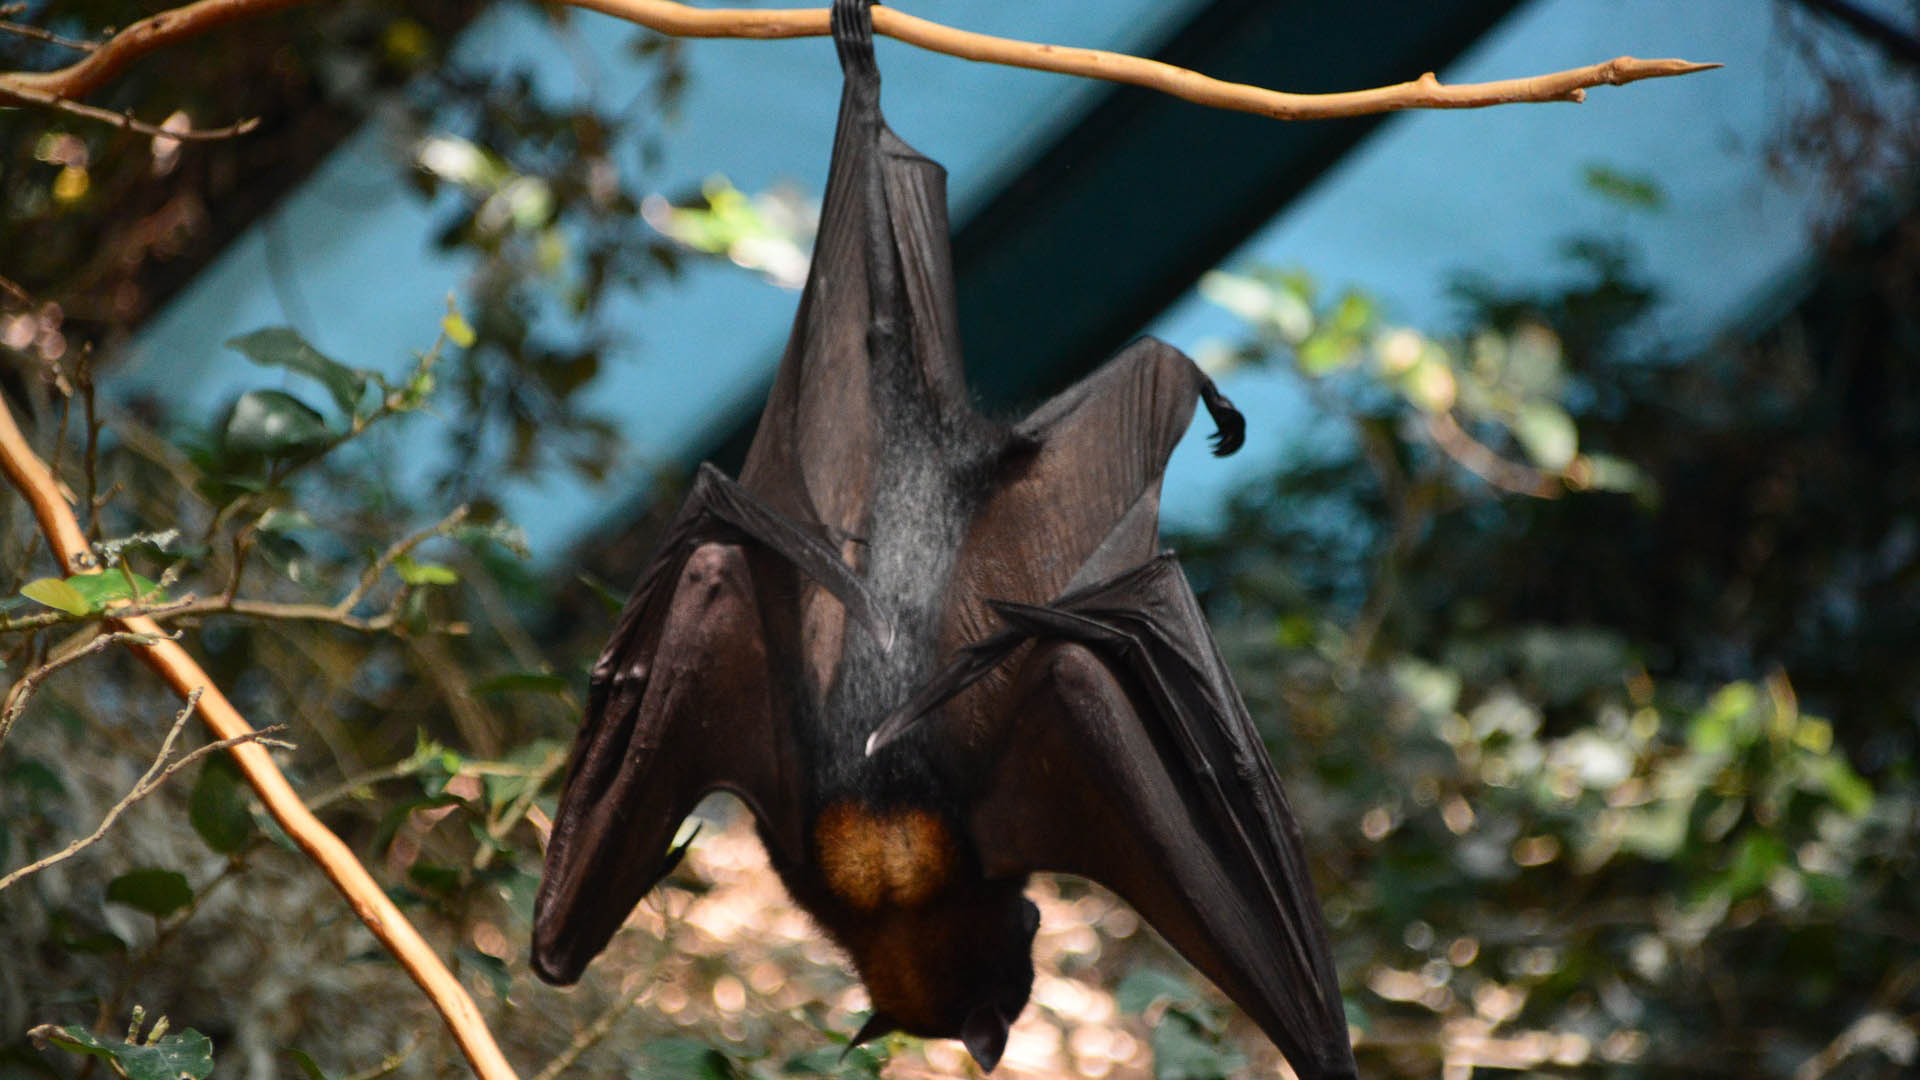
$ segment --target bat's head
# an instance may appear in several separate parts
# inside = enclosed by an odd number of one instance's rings
[[[1039,921],[1038,909],[1016,890],[993,890],[1001,894],[986,902],[939,904],[914,912],[884,912],[846,942],[871,996],[875,1011],[855,1038],[855,1044],[897,1029],[922,1037],[960,1039],[984,1072],[992,1070],[1004,1052],[1010,1027],[1024,1009],[1033,986],[1032,943]]]

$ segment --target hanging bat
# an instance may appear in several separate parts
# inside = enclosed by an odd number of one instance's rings
[[[891,1031],[959,1039],[984,1070],[993,1068],[1030,993],[1037,909],[1022,893],[1033,871],[1079,874],[1113,889],[1252,1017],[1307,1080],[1355,1075],[1342,1002],[1297,823],[1178,563],[1156,550],[1159,489],[1166,461],[1200,401],[1216,423],[1215,453],[1241,445],[1245,421],[1185,355],[1145,338],[1016,425],[993,422],[970,408],[960,362],[942,168],[905,145],[883,121],[867,0],[834,0],[831,22],[845,80],[816,250],[789,343],[738,483],[704,465],[594,668],[584,725],[572,752],[535,909],[533,967],[547,982],[571,983],[684,851],[671,840],[704,793],[729,789],[752,809],[770,860],[792,896],[849,955],[873,1002],[855,1043]]]

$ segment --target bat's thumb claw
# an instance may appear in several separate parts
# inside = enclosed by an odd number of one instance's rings
[[[1228,398],[1219,392],[1211,380],[1202,377],[1201,392],[1202,401],[1216,425],[1216,431],[1211,439],[1213,456],[1223,457],[1233,454],[1244,444],[1246,424],[1244,417]]]
[[[963,1025],[962,1042],[983,1072],[992,1072],[1005,1051],[1010,1024],[993,1005],[983,1004],[972,1010]]]
[[[856,1047],[880,1037],[895,1029],[897,1024],[876,1010],[871,1014],[858,1031],[844,1047],[840,1057],[843,1064],[846,1059]]]

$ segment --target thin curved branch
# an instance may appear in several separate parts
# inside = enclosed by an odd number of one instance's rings
[[[181,645],[167,638],[156,622],[146,616],[122,616],[115,619],[124,631],[159,638],[136,650],[136,655],[185,698],[198,694],[199,713],[228,750],[269,813],[334,883],[358,916],[427,995],[444,1020],[470,1065],[483,1080],[513,1080],[516,1074],[499,1049],[470,995],[347,847],[311,813],[263,746],[251,740],[259,735]],[[4,401],[0,399],[0,469],[28,501],[63,570],[69,575],[101,568],[50,471],[29,446]]]
[[[884,7],[873,9],[875,31],[922,48],[972,60],[1121,82],[1157,90],[1198,104],[1290,120],[1345,117],[1417,108],[1470,108],[1521,102],[1582,101],[1587,88],[1691,73],[1721,66],[1673,59],[1646,60],[1627,57],[1556,73],[1476,84],[1444,85],[1431,72],[1411,81],[1374,89],[1328,94],[1295,94],[1226,82],[1157,61],[1099,50],[1016,41],[955,29]],[[49,73],[0,73],[0,96],[26,100],[27,91],[69,100],[83,97],[117,76],[129,63],[151,52],[234,21],[289,9],[309,0],[200,0],[144,19],[110,37],[81,61]],[[597,11],[673,36],[770,39],[828,35],[830,13],[824,8],[775,10],[705,9],[665,0],[563,0],[570,5]]]
[[[0,746],[4,744],[14,724],[41,683],[55,672],[118,643],[145,645],[152,642],[143,635],[110,632],[97,635],[83,645],[26,672],[10,687],[0,702]],[[0,881],[0,888],[4,888],[5,881]]]
[[[187,127],[171,129],[140,121],[129,112],[118,112],[93,106],[33,87],[13,85],[10,77],[0,77],[0,98],[10,97],[24,103],[39,105],[156,138],[189,141],[211,141],[231,138],[249,133],[259,125],[259,118],[253,117],[219,128],[206,129]]]
[[[1495,487],[1516,494],[1544,499],[1555,499],[1565,492],[1565,484],[1559,477],[1507,459],[1474,438],[1462,428],[1449,412],[1441,411],[1426,414],[1426,430],[1437,446],[1456,462]]]
[[[0,19],[0,32],[39,41],[80,52],[91,52],[98,48],[98,44],[92,41],[69,38],[38,27]],[[13,13],[11,8],[0,8],[0,15]]]
[[[175,743],[195,709],[201,695],[197,692],[189,694],[186,706],[178,712],[160,750],[149,767],[127,794],[110,808],[95,829],[86,836],[75,840],[62,849],[0,877],[0,891],[25,878],[66,860],[100,840],[132,805],[150,795],[174,775],[209,755],[245,743],[262,743],[282,747],[290,745],[268,737],[286,730],[284,725],[277,725],[209,743],[195,749],[177,760],[170,761]]]

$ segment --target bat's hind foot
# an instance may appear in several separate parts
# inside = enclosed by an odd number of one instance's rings
[[[872,0],[833,0],[831,8],[831,30],[843,70],[850,75],[857,73],[877,80],[878,74],[873,45],[873,31],[871,13]]]

